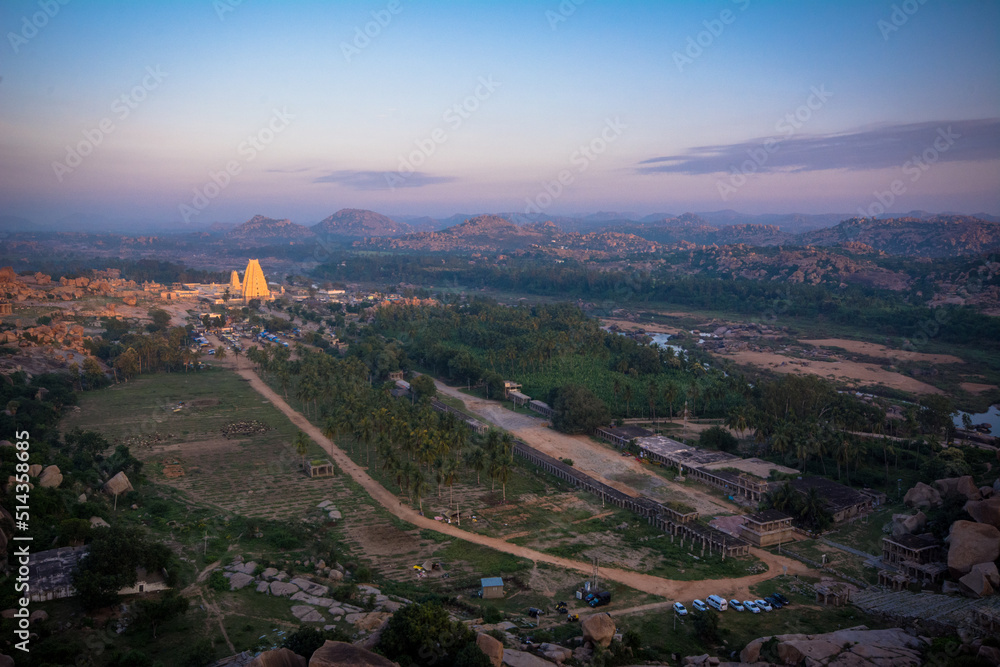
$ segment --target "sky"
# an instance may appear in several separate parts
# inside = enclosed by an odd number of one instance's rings
[[[661,212],[714,211],[886,214],[916,211],[1000,214],[1000,4],[994,1],[868,0],[605,2],[590,0],[484,2],[195,0],[150,1],[6,0],[0,7],[0,212],[45,224],[76,215],[199,226],[247,220],[256,213],[310,225],[342,208],[364,208],[395,216],[518,211],[543,217],[605,211]]]

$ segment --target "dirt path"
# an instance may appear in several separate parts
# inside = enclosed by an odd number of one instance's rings
[[[508,543],[503,540],[464,531],[456,526],[435,521],[402,504],[396,496],[373,479],[315,426],[293,409],[248,367],[235,371],[250,383],[253,389],[270,401],[296,425],[325,450],[338,467],[352,477],[377,502],[392,514],[410,524],[536,562],[542,562],[589,575],[593,569],[592,564],[555,556]],[[710,589],[723,596],[746,595],[749,586],[775,576],[782,566],[787,566],[790,573],[816,574],[797,561],[754,550],[755,555],[768,565],[770,571],[736,579],[685,581],[675,581],[641,573],[602,567],[601,576],[607,580],[612,580],[638,590],[673,599],[703,595]]]
[[[439,392],[462,401],[468,411],[501,428],[507,430],[533,447],[558,459],[571,458],[574,467],[630,496],[647,495],[659,501],[679,501],[694,507],[702,515],[740,513],[738,508],[703,491],[676,484],[652,471],[649,466],[640,463],[630,456],[626,457],[584,436],[570,436],[546,427],[543,420],[508,410],[496,401],[481,399],[468,395],[435,380]]]

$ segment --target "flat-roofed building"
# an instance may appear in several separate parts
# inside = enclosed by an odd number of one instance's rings
[[[794,533],[792,526],[792,517],[778,510],[770,509],[747,515],[741,528],[740,537],[758,547],[766,547],[791,541]]]

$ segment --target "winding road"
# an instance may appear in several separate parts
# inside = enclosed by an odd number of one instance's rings
[[[503,540],[465,531],[452,524],[442,523],[421,515],[415,510],[401,503],[399,498],[372,478],[306,418],[292,408],[250,368],[235,368],[228,358],[218,361],[220,366],[228,366],[246,380],[255,391],[268,400],[329,454],[334,463],[365,489],[370,496],[390,513],[412,525],[536,562],[542,562],[589,575],[594,571],[592,564],[555,556],[509,543]],[[817,574],[800,562],[753,548],[753,553],[769,567],[767,572],[735,578],[689,581],[676,581],[641,573],[613,568],[601,568],[601,577],[606,580],[612,580],[635,589],[674,600],[704,596],[711,592],[728,597],[747,597],[750,586],[776,576],[784,566],[789,574]]]

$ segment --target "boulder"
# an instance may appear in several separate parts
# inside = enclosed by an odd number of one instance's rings
[[[476,644],[488,658],[494,667],[500,667],[503,661],[504,649],[503,643],[488,634],[483,633],[479,633],[476,638]]]
[[[327,595],[329,591],[328,587],[313,582],[307,579],[301,577],[297,577],[292,579],[290,583],[294,584],[307,593],[318,597],[322,597]]]
[[[291,613],[300,621],[304,623],[325,623],[324,617],[313,607],[306,605],[295,605],[291,607]]]
[[[328,640],[314,652],[308,663],[308,667],[399,667],[398,663],[393,662],[384,657],[358,646],[347,643]]]
[[[979,489],[981,497],[985,499],[992,497],[994,494],[994,490],[992,486],[980,486]]]
[[[30,614],[29,619],[29,623],[42,622],[48,620],[49,616],[47,612],[43,610],[36,610]]]
[[[119,472],[104,484],[103,490],[110,495],[119,495],[122,493],[129,492],[134,490],[128,478],[124,472]]]
[[[307,663],[306,659],[287,648],[281,648],[273,650],[266,651],[257,656],[249,663],[248,667],[306,667]]]
[[[977,656],[988,661],[989,664],[1000,665],[1000,649],[992,646],[988,646],[984,644],[980,646]]]
[[[86,494],[81,494],[77,499],[78,504],[79,503],[83,503],[87,502],[87,498]]]
[[[792,634],[774,636],[777,641],[776,650],[780,659],[779,664],[832,665],[858,667],[872,667],[886,665],[921,665],[921,649],[926,643],[909,635],[903,629],[873,630],[860,626],[856,628],[815,635]],[[771,637],[762,637],[749,643],[740,654],[741,663],[758,663],[761,647]]]
[[[89,520],[92,528],[96,528],[101,527],[107,528],[111,526],[102,518],[97,516],[92,516]]]
[[[994,588],[988,577],[983,571],[973,568],[969,573],[961,577],[959,581],[963,588],[963,592],[965,592],[972,597],[977,598],[986,597],[993,594]]]
[[[284,596],[288,597],[299,591],[298,586],[287,582],[273,581],[270,584],[270,593],[273,595]]]
[[[943,496],[947,496],[958,495],[963,496],[970,500],[979,500],[980,496],[979,489],[970,475],[960,477],[935,480],[934,485]]]
[[[39,464],[31,464],[28,469],[28,473],[30,477],[39,477],[43,469],[43,466]]]
[[[953,576],[957,577],[969,573],[974,565],[996,561],[1000,554],[1000,529],[991,525],[969,521],[960,520],[953,523],[950,533],[947,564]]]
[[[230,590],[238,590],[245,587],[255,580],[251,575],[240,572],[236,572],[229,578]]]
[[[50,465],[45,468],[42,472],[39,479],[39,485],[44,488],[56,488],[60,486],[63,480],[63,476],[58,466]]]
[[[272,567],[268,567],[261,574],[262,578],[269,580],[274,578],[278,574],[278,570]]]
[[[604,613],[602,614],[595,614],[588,616],[582,620],[582,625],[584,640],[606,648],[609,646],[616,631],[615,623],[609,614]]]
[[[1000,496],[996,496],[985,500],[976,501],[970,500],[964,506],[965,511],[977,522],[991,525],[1000,528]]]
[[[343,572],[333,569],[326,575],[329,580],[335,581],[342,581],[344,576]]]
[[[540,645],[538,650],[548,659],[558,664],[561,664],[572,657],[572,651],[569,649],[556,644],[544,643]]]
[[[898,537],[909,534],[915,534],[923,532],[926,526],[927,516],[921,511],[913,515],[899,514],[893,515],[893,520],[892,533],[893,537]]]
[[[934,488],[922,482],[918,482],[914,487],[907,491],[904,497],[904,503],[909,507],[935,507],[941,504],[941,494]]]
[[[980,563],[973,566],[971,572],[980,572],[991,584],[995,588],[1000,588],[1000,571],[995,561],[987,563]]]
[[[257,584],[256,588],[256,592],[261,593],[265,593],[269,591],[269,582],[265,581],[262,581]]]
[[[4,654],[0,654],[0,667],[15,667],[15,662],[11,657]]]
[[[554,663],[537,656],[529,652],[512,649],[505,649],[503,657],[503,665],[510,667],[551,667]]]

